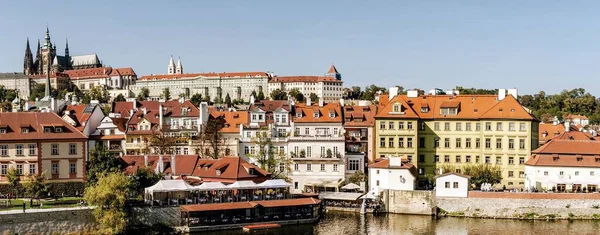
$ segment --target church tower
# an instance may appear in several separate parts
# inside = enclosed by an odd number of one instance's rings
[[[337,71],[336,67],[332,64],[329,69],[325,75],[325,76],[332,77],[336,78],[337,80],[341,80],[341,74]]]
[[[176,73],[179,74],[183,74],[183,68],[182,63],[180,58],[178,58],[178,61],[176,69]]]
[[[36,53],[36,61],[35,59],[34,66],[35,74],[40,74],[41,70],[40,72],[41,55],[41,46],[39,38],[38,41]]]
[[[174,74],[175,74],[175,64],[172,56],[171,56],[168,67],[168,73],[169,75]]]
[[[52,62],[56,56],[56,48],[52,43],[50,39],[49,30],[47,27],[45,38],[45,42],[43,47],[41,50],[41,59],[39,68],[40,70],[40,74],[46,74],[50,73],[51,69]]]
[[[30,75],[35,74],[35,72],[33,60],[33,56],[31,52],[29,40],[27,37],[25,56],[24,59],[24,68],[23,73],[26,75]]]

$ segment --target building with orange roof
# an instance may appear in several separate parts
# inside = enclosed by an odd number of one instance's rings
[[[384,190],[414,190],[417,182],[417,170],[413,164],[401,158],[385,158],[373,163],[368,166],[369,172],[369,192],[373,192],[377,195]]]
[[[548,190],[559,192],[597,192],[600,179],[600,142],[596,137],[592,136],[588,133],[578,132],[565,132],[548,141],[546,144],[532,151],[532,156],[525,162],[525,185],[527,189]]]
[[[126,118],[118,118],[113,115],[112,117],[108,116],[104,116],[100,123],[96,129],[89,137],[89,145],[90,147],[98,145],[107,147],[108,151],[116,155],[124,155],[125,153],[126,126],[128,119]]]
[[[309,97],[305,103],[298,103],[294,105],[294,110],[292,119],[293,123],[293,131],[288,140],[288,145],[289,153],[294,163],[294,165],[290,176],[293,182],[293,189],[297,192],[304,191],[308,188],[322,188],[319,190],[337,190],[345,178],[345,172],[347,161],[345,154],[345,143],[341,105],[338,103],[324,103],[322,99],[319,103],[312,103]]]
[[[268,94],[275,90],[279,89],[288,92],[295,89],[302,93],[305,97],[309,97],[311,93],[316,94],[319,99],[322,99],[326,102],[338,102],[342,97],[344,92],[343,83],[341,79],[341,75],[332,64],[327,72],[324,76],[275,76],[268,82]]]
[[[232,108],[226,109],[220,109],[210,108],[209,111],[210,116],[208,117],[212,119],[222,117],[225,121],[225,126],[220,130],[221,136],[221,143],[218,155],[221,156],[239,156],[239,144],[241,136],[240,134],[243,126],[248,125],[249,121],[249,116],[247,111],[237,111]],[[204,148],[204,155],[211,155],[210,148]]]
[[[43,174],[51,182],[78,182],[83,183],[85,179],[85,166],[87,146],[86,147],[87,137],[56,114],[47,112],[16,112],[12,113],[0,113],[0,184],[7,183],[6,175],[9,168],[14,168],[23,181],[26,175],[35,174]],[[64,192],[71,195],[76,192]]]
[[[374,128],[375,120],[374,118],[377,112],[377,105],[359,106],[353,106],[347,105],[342,107],[343,113],[346,145],[345,150],[349,163],[345,174],[352,174],[358,170],[365,172],[364,166],[369,162],[374,162]]]
[[[176,95],[183,94],[189,97],[197,93],[205,97],[209,97],[213,100],[219,97],[224,100],[228,93],[232,100],[236,99],[238,100],[242,99],[248,101],[253,90],[257,93],[260,91],[267,92],[267,85],[271,75],[266,72],[220,72],[198,73],[183,73],[183,67],[180,59],[176,67],[172,57],[169,62],[167,74],[153,74],[142,76],[136,81],[136,85],[130,86],[130,90],[135,94],[138,94],[142,88],[148,88],[150,92],[150,99],[154,99],[158,100],[165,88],[169,88],[171,94]]]
[[[419,172],[419,187],[425,187],[431,182],[426,178],[444,163],[459,167],[465,164],[493,164],[501,167],[503,180],[497,187],[518,188],[524,187],[524,163],[529,157],[531,150],[538,147],[538,120],[516,100],[516,89],[509,89],[509,96],[504,89],[499,89],[499,95],[460,95],[455,93],[448,95],[420,95],[415,91],[410,91],[405,95],[397,95],[397,89],[390,89],[389,100],[380,101],[387,104],[380,109],[375,117],[375,133],[376,157],[400,157],[414,164]]]
[[[565,122],[567,122],[572,125],[580,125],[584,127],[588,125],[589,125],[589,118],[583,115],[578,115],[570,114],[564,117]]]
[[[112,90],[116,90],[129,89],[129,86],[134,85],[137,79],[137,75],[131,67],[124,68],[100,67],[98,68],[92,68],[73,70],[67,70],[63,72],[68,75],[72,84],[82,90],[88,90],[96,86],[101,86],[105,89]]]

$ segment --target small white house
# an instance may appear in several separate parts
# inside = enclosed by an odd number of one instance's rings
[[[457,173],[447,173],[436,176],[436,187],[435,192],[437,197],[468,197],[468,192],[470,181],[469,183],[470,176],[465,175]]]
[[[377,194],[384,190],[414,190],[416,179],[416,168],[411,163],[403,162],[400,157],[392,157],[369,165],[369,191],[373,191]]]

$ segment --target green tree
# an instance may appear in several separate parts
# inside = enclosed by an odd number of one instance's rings
[[[457,86],[456,85],[455,90],[459,91],[459,94],[462,95],[493,95],[498,94],[498,89],[487,89],[469,88],[465,88],[461,86]]]
[[[37,99],[42,99],[45,95],[45,84],[38,84],[36,83],[33,87],[30,92],[30,99],[31,101],[35,101],[37,97]]]
[[[284,179],[289,180],[287,172],[291,172],[292,159],[286,156],[284,152],[280,151],[275,147],[273,146],[272,141],[267,132],[258,132],[254,138],[252,138],[252,143],[256,146],[258,146],[258,151],[253,155],[247,155],[256,161],[261,168],[267,171],[272,173],[272,178]]]
[[[143,88],[142,88],[137,97],[137,100],[141,101],[146,100],[149,96],[149,89],[145,87]]]
[[[177,137],[167,134],[165,129],[161,130],[156,130],[152,131],[152,135],[149,142],[149,147],[153,149],[155,153],[162,154],[170,154],[173,152],[173,148],[180,139]]]
[[[86,163],[86,179],[87,177],[86,184],[89,186],[96,184],[99,175],[115,172],[120,172],[122,168],[122,164],[120,159],[109,152],[107,148],[104,146],[101,147],[97,145],[89,151],[89,159]]]
[[[171,95],[170,90],[167,86],[167,88],[164,88],[162,94],[161,93],[161,98],[166,99],[164,100],[169,100],[171,99]]]
[[[455,172],[459,169],[462,174],[470,176],[470,182],[475,189],[479,189],[483,183],[489,183],[493,185],[501,183],[502,177],[502,171],[501,167],[497,165],[483,164],[470,164],[457,167],[449,165],[444,165],[440,166],[442,173]]]
[[[111,173],[99,175],[97,184],[95,185],[88,186],[85,191],[84,198],[90,205],[95,206],[94,213],[96,220],[100,226],[100,234],[117,234],[124,231],[128,223],[125,207],[126,198],[131,188],[131,182],[129,178],[122,173],[118,172],[113,172]]]
[[[225,104],[229,107],[233,106],[232,105],[232,101],[230,96],[229,93],[227,93],[225,99]]]
[[[289,93],[290,96],[294,98],[295,101],[300,102],[304,102],[305,98],[303,94],[296,88],[293,88]]]
[[[156,173],[151,169],[147,167],[142,167],[144,168],[138,168],[135,173],[129,178],[131,178],[131,182],[130,186],[131,192],[135,193],[137,195],[143,195],[144,191],[144,189],[151,186],[155,184],[162,179],[162,175]]]
[[[221,115],[217,117],[210,116],[206,124],[204,124],[199,135],[200,141],[200,149],[204,150],[199,154],[216,159],[219,158],[221,148],[222,136],[221,129],[225,127],[226,121],[224,117]]]
[[[109,94],[107,90],[103,89],[103,87],[101,86],[95,86],[91,88],[87,94],[91,100],[97,100],[101,103],[108,103],[109,99]],[[88,102],[87,102],[85,103],[90,103]]]
[[[202,102],[202,95],[198,93],[194,94],[190,99],[190,100],[195,106],[199,107],[201,102]]]
[[[358,170],[350,176],[349,179],[350,182],[355,184],[360,185],[361,182],[366,182],[367,178],[367,176],[360,170]]]
[[[44,194],[47,190],[48,186],[47,181],[45,177],[45,171],[44,173],[38,174],[33,174],[28,176],[27,179],[23,184],[27,194],[30,198],[38,199],[39,200]]]
[[[264,100],[265,98],[265,96],[262,90],[260,90],[257,97],[258,100]]]
[[[270,95],[272,100],[287,100],[287,93],[284,91],[280,89],[275,89],[277,90],[273,90]]]
[[[12,167],[10,168],[9,168],[5,176],[9,184],[11,191],[12,193],[13,191],[13,197],[17,198],[16,197],[17,188],[21,185],[21,182],[20,177],[16,169]]]
[[[361,95],[360,99],[371,101],[375,100],[375,97],[378,92],[384,92],[387,90],[383,87],[379,87],[375,85],[372,84],[372,85],[366,87],[364,92]]]
[[[257,98],[257,94],[255,90],[254,89],[251,93],[251,96]]]
[[[313,103],[318,101],[319,99],[319,97],[314,93],[310,93],[310,96],[309,96],[311,100],[312,103],[313,101]]]
[[[115,97],[114,102],[121,102],[126,101],[125,97],[121,94],[119,94]]]

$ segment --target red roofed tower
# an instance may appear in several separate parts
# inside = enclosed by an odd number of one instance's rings
[[[337,80],[341,80],[341,74],[337,71],[336,67],[332,64],[329,69],[325,75],[326,76],[333,77],[337,79]]]

